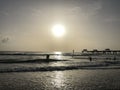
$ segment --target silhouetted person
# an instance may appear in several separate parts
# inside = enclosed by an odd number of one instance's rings
[[[47,59],[49,60],[50,55],[47,55],[46,58]]]
[[[92,61],[92,57],[90,55],[89,60]]]

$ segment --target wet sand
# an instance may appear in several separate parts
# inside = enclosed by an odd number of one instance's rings
[[[105,70],[105,69],[103,70],[74,70],[58,71],[54,71],[48,72],[50,71],[44,72],[24,72],[14,73],[16,72],[8,73],[0,73],[0,90],[120,90],[120,69],[109,69]]]

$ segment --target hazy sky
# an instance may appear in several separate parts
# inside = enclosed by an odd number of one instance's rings
[[[72,51],[74,48],[77,52],[85,48],[90,49],[103,49],[107,48],[116,49],[120,49],[120,0],[0,0],[0,50],[9,50],[36,51]],[[66,30],[66,34],[62,37],[59,38],[54,36],[51,30],[55,23],[59,23],[65,26]]]

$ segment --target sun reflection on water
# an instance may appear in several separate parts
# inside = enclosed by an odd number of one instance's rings
[[[57,55],[53,56],[57,59],[62,59],[62,55],[61,57],[62,53],[63,52],[55,52],[53,53]]]
[[[63,53],[61,52],[54,52],[54,54],[58,54],[61,55]]]
[[[64,73],[59,71],[57,71],[56,73],[55,71],[55,75],[53,79],[52,78],[52,83],[56,88],[60,88],[64,86],[65,78],[64,80],[65,76],[64,78]]]
[[[55,86],[53,87],[60,88],[61,88],[65,86],[65,77],[64,73],[60,71],[56,71],[55,73],[54,71],[54,75],[52,79],[51,78],[51,83]],[[64,58],[62,56],[62,52],[55,52],[53,53],[57,55],[54,56],[54,58],[62,60],[60,59]],[[61,62],[53,62],[55,63],[51,63],[51,66],[66,66]]]

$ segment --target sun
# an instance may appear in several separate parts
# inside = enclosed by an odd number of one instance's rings
[[[62,37],[65,33],[65,27],[63,25],[59,24],[55,24],[52,28],[52,32],[54,36],[58,37]]]

